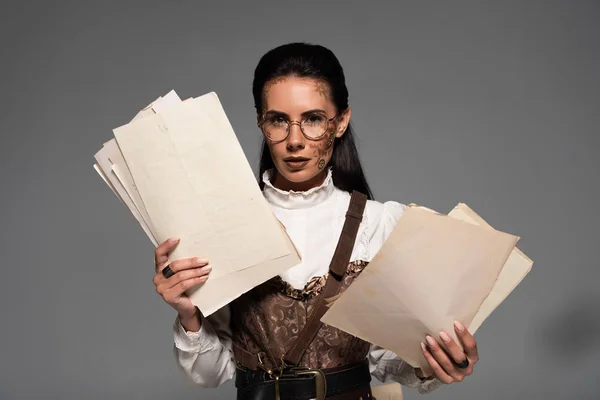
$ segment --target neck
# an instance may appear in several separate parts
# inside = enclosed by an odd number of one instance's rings
[[[275,171],[275,175],[273,181],[273,186],[281,190],[286,191],[293,191],[298,192],[307,191],[322,184],[327,176],[327,170],[325,169],[318,174],[314,177],[306,181],[300,182],[293,182],[287,179],[277,171]]]

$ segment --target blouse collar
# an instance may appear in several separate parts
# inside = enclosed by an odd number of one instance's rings
[[[273,176],[274,168],[263,173],[262,179],[265,185],[263,193],[268,202],[275,206],[286,209],[299,209],[312,207],[324,202],[331,197],[335,190],[332,178],[332,171],[330,166],[326,177],[322,184],[306,191],[284,191],[273,186],[271,179]]]

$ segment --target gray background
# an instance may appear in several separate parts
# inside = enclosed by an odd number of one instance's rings
[[[21,2],[4,3],[0,14],[1,156],[2,270],[0,350],[0,399],[203,399],[235,397],[232,382],[211,391],[185,385],[171,355],[171,325],[175,314],[153,291],[152,244],[92,168],[93,155],[112,134],[112,129],[126,123],[138,110],[159,95],[175,88],[182,98],[217,91],[252,165],[257,165],[260,134],[255,126],[250,87],[254,68],[260,56],[275,45],[297,40],[321,43],[333,49],[345,67],[362,160],[378,201],[416,202],[446,212],[461,200],[469,204],[495,227],[522,236],[520,246],[535,262],[533,271],[476,334],[482,358],[473,375],[463,383],[440,388],[430,399],[591,399],[600,396],[600,348],[598,242],[600,83],[600,4],[594,1],[412,2],[289,2]],[[420,395],[407,388],[406,399],[416,399]]]

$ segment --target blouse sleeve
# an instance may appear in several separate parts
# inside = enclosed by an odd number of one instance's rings
[[[366,261],[370,261],[375,256],[391,233],[407,207],[406,205],[393,201],[382,203],[372,201],[367,210],[366,216],[367,228],[364,233],[367,237],[362,239],[367,242],[367,250]]]
[[[230,308],[226,306],[202,320],[201,329],[197,332],[188,332],[183,328],[177,316],[173,326],[174,340],[173,351],[177,365],[185,378],[193,383],[206,388],[214,388],[233,378],[236,369],[232,347],[230,323]]]
[[[417,389],[419,393],[423,394],[430,393],[442,385],[442,382],[437,379],[422,380],[416,374],[415,369],[409,364],[404,361],[391,351],[385,349],[371,344],[370,352],[368,357],[371,374],[382,383],[397,382],[405,386]]]

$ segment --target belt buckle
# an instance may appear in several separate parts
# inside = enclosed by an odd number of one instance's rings
[[[327,391],[327,384],[325,375],[322,370],[318,369],[308,369],[304,370],[296,370],[295,373],[297,375],[310,375],[314,376],[315,380],[316,390],[316,398],[309,400],[325,400]]]

